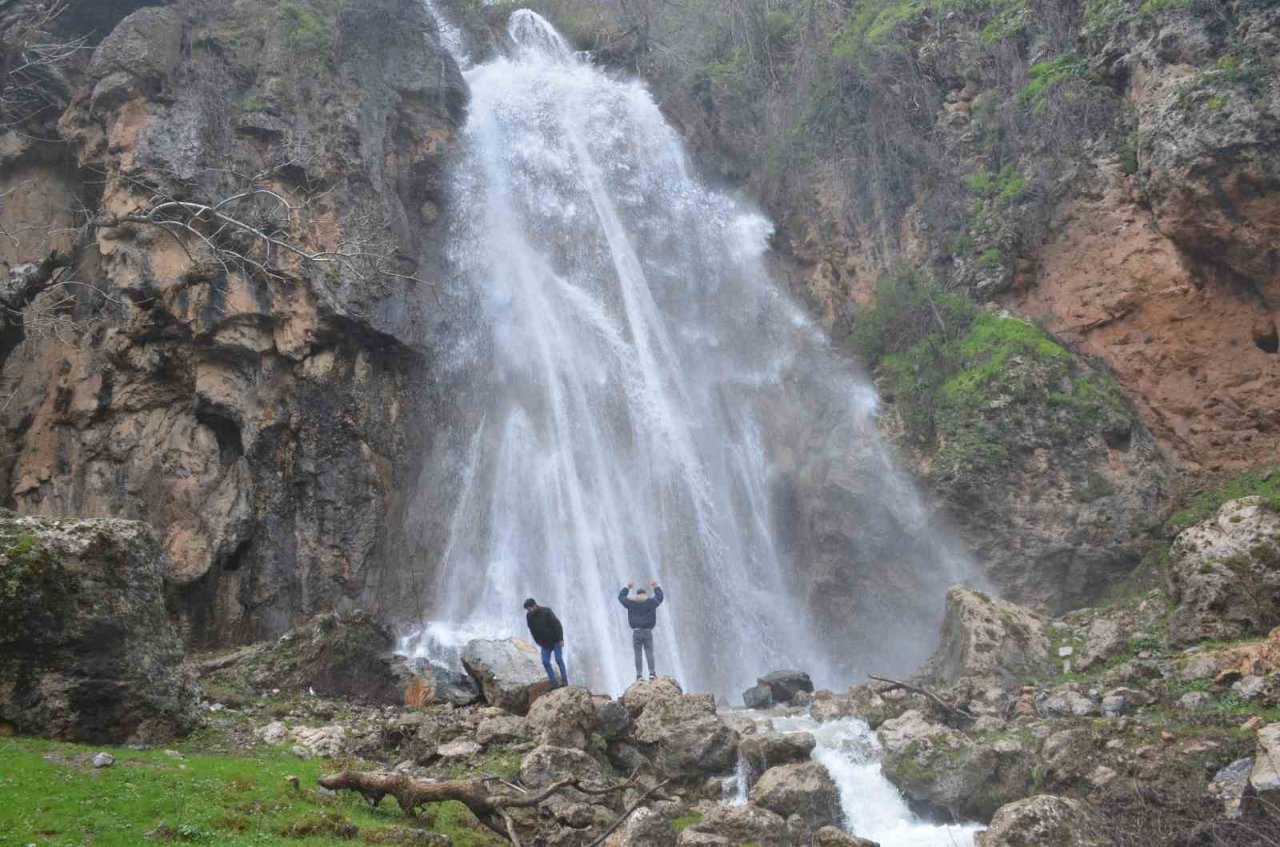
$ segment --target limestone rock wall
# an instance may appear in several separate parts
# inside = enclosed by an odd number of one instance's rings
[[[275,634],[314,612],[356,604],[373,592],[370,579],[388,559],[402,475],[433,434],[431,398],[413,389],[430,360],[441,315],[434,286],[444,277],[436,232],[446,165],[466,100],[462,79],[415,0],[336,3],[183,2],[134,10],[126,3],[108,22],[104,5],[74,2],[58,24],[100,40],[88,60],[61,68],[67,108],[0,137],[0,192],[6,192],[0,224],[19,235],[0,246],[10,267],[61,251],[72,259],[53,285],[24,307],[0,374],[1,499],[25,514],[136,517],[157,528],[172,603],[192,641],[227,641]],[[260,265],[219,262],[190,233],[146,225],[93,225],[114,216],[143,213],[164,201],[216,204],[251,187],[262,202],[235,207],[262,229],[279,217],[283,235],[311,254],[365,243],[380,259],[377,269],[305,260],[286,251],[265,259],[248,236],[222,232],[218,243],[259,256]]]

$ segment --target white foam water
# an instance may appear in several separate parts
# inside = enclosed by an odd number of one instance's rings
[[[456,650],[464,635],[523,635],[522,600],[529,595],[556,609],[565,624],[571,678],[617,695],[634,676],[626,615],[614,598],[621,585],[660,579],[669,595],[656,631],[658,672],[675,675],[688,688],[733,697],[769,669],[801,666],[821,684],[848,683],[859,645],[852,630],[894,648],[919,641],[897,655],[921,659],[933,637],[945,585],[956,580],[962,563],[935,546],[900,555],[825,555],[845,570],[826,577],[884,586],[861,597],[862,609],[832,609],[821,623],[811,605],[826,598],[801,578],[804,552],[823,548],[792,502],[807,480],[820,473],[838,481],[835,492],[891,518],[893,526],[868,525],[866,538],[927,539],[933,533],[925,510],[874,432],[875,394],[865,379],[831,351],[821,331],[770,280],[764,261],[772,228],[767,218],[692,178],[679,140],[642,84],[603,73],[586,62],[545,19],[526,9],[510,14],[507,53],[464,71],[471,94],[462,160],[453,169],[450,258],[459,270],[457,333],[439,368],[465,391],[453,446],[426,466],[418,491],[418,514],[449,516],[421,546],[433,554],[425,623],[404,647],[423,656]]]
[[[820,723],[809,716],[755,717],[768,723],[778,732],[811,732],[817,741],[812,758],[826,767],[839,789],[845,829],[857,835],[877,842],[883,847],[973,847],[975,834],[981,827],[975,824],[940,825],[923,820],[912,812],[905,798],[882,774],[880,762],[882,751],[875,735],[864,721],[852,717]]]

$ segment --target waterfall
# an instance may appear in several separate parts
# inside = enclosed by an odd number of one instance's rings
[[[438,362],[443,381],[457,386],[454,430],[425,465],[413,509],[423,523],[421,547],[432,555],[423,624],[403,644],[411,652],[441,656],[472,637],[526,636],[521,603],[527,595],[554,608],[564,623],[570,678],[616,694],[633,678],[630,633],[616,595],[623,584],[660,580],[667,594],[655,634],[658,669],[692,688],[735,698],[762,673],[787,666],[808,670],[820,684],[846,684],[864,668],[901,668],[923,658],[933,644],[945,586],[967,574],[967,562],[951,553],[875,433],[875,391],[768,275],[765,260],[773,227],[765,217],[692,177],[680,142],[643,85],[593,69],[540,15],[519,9],[509,17],[507,54],[466,69],[471,100],[452,191],[450,259],[458,269],[450,346]]]

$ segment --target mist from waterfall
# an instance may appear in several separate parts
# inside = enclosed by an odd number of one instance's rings
[[[769,276],[764,261],[773,227],[763,216],[692,177],[680,142],[641,82],[619,79],[592,67],[538,14],[521,9],[510,16],[507,54],[465,70],[471,98],[452,194],[450,259],[457,268],[455,336],[438,367],[458,389],[454,431],[424,468],[413,508],[422,522],[422,549],[434,552],[423,626],[405,638],[406,651],[446,656],[471,637],[526,636],[521,602],[528,595],[555,609],[564,623],[571,680],[618,694],[634,676],[626,614],[615,598],[622,585],[659,579],[668,594],[655,634],[658,668],[690,688],[735,697],[763,672],[787,666],[808,670],[820,684],[847,685],[860,671],[901,668],[926,656],[935,638],[945,586],[969,575],[967,561],[953,554],[875,433],[876,396],[866,379],[831,349],[820,331]]]

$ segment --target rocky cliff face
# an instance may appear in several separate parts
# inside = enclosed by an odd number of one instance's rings
[[[949,340],[950,330],[908,310],[903,348],[871,354],[888,404],[885,420],[967,543],[1004,593],[1059,610],[1091,600],[1137,563],[1169,497],[1173,470],[1218,471],[1274,462],[1276,367],[1274,222],[1276,197],[1276,11],[1270,2],[989,0],[936,4],[867,0],[839,7],[742,3],[710,12],[691,3],[591,4],[545,0],[544,11],[598,59],[647,76],[706,174],[743,186],[766,206],[780,226],[774,242],[781,267],[840,339],[857,336],[868,315],[922,302],[901,294],[904,263],[933,282],[928,300],[939,314],[938,295],[953,294],[1039,322],[1066,357],[1059,364],[1023,353],[1008,363],[1002,337],[969,342],[968,356],[925,363],[945,376],[931,385],[881,357]],[[1003,386],[984,384],[983,426],[929,413],[930,427],[916,428],[922,390],[930,408],[955,406],[957,378],[984,360],[1009,369]],[[1102,416],[1066,386],[1082,379],[1121,401]],[[990,462],[949,463],[958,446]],[[1009,391],[1037,383],[1057,389]]]
[[[37,279],[20,297],[12,283],[2,380],[3,499],[24,513],[143,518],[158,527],[171,594],[190,639],[245,638],[283,631],[292,619],[358,598],[388,555],[400,478],[431,434],[431,401],[411,389],[429,359],[442,263],[434,251],[442,179],[466,96],[461,79],[415,0],[386,0],[350,5],[317,0],[272,4],[224,1],[148,6],[72,2],[54,35],[86,33],[97,45],[88,60],[54,68],[52,105],[0,138],[0,229],[11,235],[0,247],[14,280]]]

